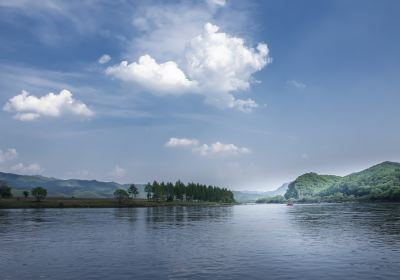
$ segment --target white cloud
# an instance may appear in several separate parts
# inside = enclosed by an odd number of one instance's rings
[[[174,61],[168,61],[164,63],[157,63],[150,55],[145,55],[140,57],[138,62],[128,63],[127,61],[123,61],[118,65],[113,66],[106,69],[107,74],[118,78],[125,81],[132,81],[137,83],[143,87],[150,90],[155,91],[155,94],[177,94],[181,93],[185,90],[193,89],[196,86],[196,82],[190,81]]]
[[[42,167],[39,164],[35,163],[24,165],[23,163],[19,163],[10,167],[10,169],[12,172],[16,172],[26,174],[38,174],[43,171]]]
[[[85,117],[90,117],[94,115],[94,112],[92,111],[83,103],[74,99],[71,92],[67,90],[63,90],[58,94],[50,93],[41,97],[37,97],[29,94],[28,92],[24,91],[19,95],[13,97],[4,105],[3,109],[8,112],[15,112],[14,118],[23,121],[30,121],[35,120],[41,117],[60,117],[61,115],[68,114]]]
[[[291,85],[299,89],[303,89],[306,88],[306,85],[303,83],[299,81],[295,80],[290,80],[286,82],[288,83],[287,84]]]
[[[255,108],[258,108],[259,106],[254,100],[250,99],[245,99],[247,100],[241,99],[236,99],[232,96],[230,95],[231,102],[227,103],[228,108],[235,108],[240,111],[248,113],[252,111],[254,107]]]
[[[0,168],[3,170],[11,172],[16,172],[26,174],[38,174],[43,171],[42,167],[37,163],[33,163],[25,165],[26,164],[20,163],[15,163],[18,157],[18,153],[16,149],[12,148],[10,148],[5,151],[4,151],[0,149]]]
[[[0,148],[0,163],[1,163],[13,160],[17,158],[18,156],[18,154],[16,150],[17,149],[11,148],[3,152]]]
[[[126,170],[123,168],[117,165],[116,165],[112,171],[111,170],[111,175],[117,178],[121,178],[125,176],[126,174]]]
[[[249,112],[254,108],[259,107],[253,99],[236,99],[232,93],[249,89],[253,79],[252,75],[263,68],[273,60],[269,56],[269,50],[267,44],[259,43],[255,48],[247,47],[243,39],[219,31],[219,27],[210,23],[204,25],[203,32],[186,43],[185,54],[180,59],[181,65],[173,61],[168,61],[164,63],[158,63],[149,55],[140,56],[139,61],[130,64],[126,61],[122,61],[121,64],[106,68],[106,73],[125,81],[133,81],[155,94],[178,94],[194,92],[204,95],[206,103],[221,108],[235,108],[244,112]]]
[[[201,144],[197,139],[179,138],[170,138],[170,140],[164,145],[169,148],[184,147],[190,147],[192,151],[196,154],[203,156],[222,155],[220,156],[229,155],[234,155],[247,154],[251,152],[251,150],[245,147],[239,147],[233,144],[226,144],[219,142],[219,141],[209,145],[207,144]]]
[[[128,45],[126,57],[137,57],[147,53],[159,60],[165,61],[170,60],[177,61],[181,58],[185,51],[186,45],[191,39],[200,33],[205,22],[211,21],[216,10],[212,5],[207,5],[206,1],[201,2],[197,1],[181,1],[178,3],[164,3],[147,5],[137,8],[132,22],[137,31],[133,39]]]
[[[212,5],[221,6],[222,7],[226,5],[226,0],[208,0],[206,1],[210,4],[208,5]]]
[[[197,146],[199,145],[199,141],[196,139],[180,138],[176,138],[172,137],[174,138],[170,138],[168,142],[164,145],[167,147],[177,147],[181,146],[185,147],[192,146]]]
[[[195,152],[203,156],[212,155],[232,155],[247,154],[251,152],[250,149],[243,147],[239,147],[233,144],[226,144],[219,142],[217,142],[210,145],[204,144],[194,149]]]
[[[245,90],[249,88],[252,74],[260,70],[272,60],[268,57],[269,51],[267,45],[263,43],[259,43],[255,49],[246,47],[243,39],[231,36],[227,33],[219,32],[219,27],[208,22],[204,27],[203,33],[194,38],[188,45],[186,56],[187,70],[190,77],[195,80],[198,80],[204,90],[210,90],[220,92],[228,92],[240,90]]]
[[[98,63],[103,64],[107,63],[111,60],[111,56],[107,54],[103,54],[98,60]]]

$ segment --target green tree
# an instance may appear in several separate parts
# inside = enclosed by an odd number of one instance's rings
[[[11,187],[5,182],[0,182],[0,197],[3,198],[11,198],[12,196]]]
[[[29,192],[27,191],[23,191],[23,194],[25,199],[28,198],[29,194]]]
[[[161,191],[161,187],[159,183],[156,181],[154,181],[152,185],[153,200],[157,201],[158,202],[160,198]]]
[[[147,195],[147,199],[150,200],[152,196],[152,185],[149,183],[147,183],[144,190],[145,190],[145,191]]]
[[[129,189],[128,187],[128,192],[131,196],[132,194],[132,198],[136,198],[136,197],[139,193],[139,191],[135,184],[130,184]]]
[[[35,197],[37,202],[40,202],[41,200],[46,198],[47,194],[47,190],[45,188],[38,186],[40,187],[33,188],[31,191],[32,196]]]
[[[183,200],[185,196],[186,192],[186,185],[179,180],[175,183],[174,190],[175,197],[179,200]]]
[[[127,191],[123,189],[117,189],[114,193],[114,197],[117,199],[119,204],[124,200],[125,200],[129,199],[129,195]]]
[[[174,185],[170,182],[169,181],[166,185],[166,191],[167,201],[173,201],[174,199]]]

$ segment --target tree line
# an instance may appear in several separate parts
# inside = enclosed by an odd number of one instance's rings
[[[233,193],[228,189],[196,183],[191,183],[185,184],[179,180],[175,183],[169,182],[159,182],[155,181],[152,183],[146,183],[144,190],[148,200],[157,202],[164,201],[172,201],[176,200],[181,201],[196,201],[219,202],[230,203],[235,202]],[[138,186],[134,184],[130,184],[127,190],[123,189],[116,189],[113,196],[118,200],[119,203],[130,198],[135,199],[139,194],[139,190]],[[47,189],[39,186],[29,191],[25,190],[22,192],[26,200],[31,195],[39,202],[47,197]],[[5,182],[0,182],[0,198],[6,199],[12,197],[12,188]]]
[[[172,201],[176,200],[185,201],[198,201],[221,202],[229,203],[235,201],[233,193],[229,189],[213,186],[209,186],[197,183],[188,183],[186,186],[183,182],[179,181],[175,183],[169,182],[159,182],[155,181],[152,183],[146,183],[144,190],[149,201]],[[114,192],[114,196],[120,201],[129,198],[129,194],[135,197],[140,193],[136,185],[131,184],[127,190],[119,189]]]
[[[30,192],[26,190],[22,192],[25,199],[28,198],[30,194],[39,202],[45,198],[46,198],[47,194],[47,190],[44,188],[39,186],[34,188],[30,190]],[[0,198],[7,199],[7,198],[11,198],[13,197],[12,192],[12,188],[5,182],[0,181]]]

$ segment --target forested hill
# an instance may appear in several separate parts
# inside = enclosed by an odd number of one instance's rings
[[[18,193],[39,186],[46,188],[48,191],[49,196],[68,197],[74,196],[77,197],[95,198],[108,197],[112,197],[114,191],[118,188],[122,188],[123,185],[113,182],[102,182],[94,180],[82,180],[74,179],[64,180],[53,178],[36,175],[34,176],[22,175],[0,172],[0,181],[5,182],[13,188],[13,192]]]
[[[400,201],[400,163],[392,162],[383,162],[383,163],[373,166],[360,172],[354,173],[343,177],[328,175],[319,175],[315,173],[307,173],[298,177],[296,180],[289,184],[288,190],[285,195],[285,199],[292,199],[308,201],[337,201],[351,199],[382,200],[383,201]]]

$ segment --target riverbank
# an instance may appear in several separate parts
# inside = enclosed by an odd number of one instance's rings
[[[184,201],[171,201],[173,202],[162,201],[158,202],[154,201],[150,201],[143,199],[138,199],[120,202],[119,204],[117,200],[110,198],[47,198],[39,203],[33,199],[11,198],[9,199],[0,199],[0,209],[14,209],[37,208],[118,208],[151,207],[191,206],[223,206],[234,205],[235,203],[200,202]]]

